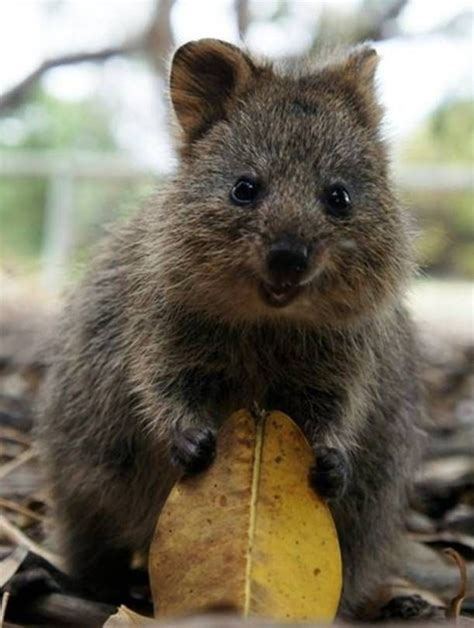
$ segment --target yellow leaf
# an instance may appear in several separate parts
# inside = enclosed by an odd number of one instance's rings
[[[342,583],[340,554],[336,530],[329,509],[308,485],[308,471],[313,462],[313,453],[299,428],[285,414],[274,412],[255,422],[249,412],[241,411],[231,416],[221,428],[218,439],[216,460],[209,470],[198,476],[181,480],[173,489],[159,519],[150,553],[150,577],[157,618],[219,609],[237,612],[242,615],[287,620],[332,620],[337,612]]]

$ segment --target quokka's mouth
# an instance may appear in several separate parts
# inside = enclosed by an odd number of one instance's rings
[[[261,281],[259,287],[259,291],[262,298],[265,303],[273,307],[280,308],[287,306],[296,299],[298,295],[302,292],[304,286],[297,284],[286,284],[276,285]]]

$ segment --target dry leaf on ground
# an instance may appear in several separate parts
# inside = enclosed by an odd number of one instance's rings
[[[131,610],[122,604],[115,613],[109,617],[103,626],[106,628],[114,628],[124,626],[141,626],[145,625],[152,626],[150,625],[156,626],[156,621],[145,616],[139,614]]]

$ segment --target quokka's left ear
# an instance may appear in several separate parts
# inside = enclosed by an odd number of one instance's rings
[[[170,79],[170,96],[176,116],[185,136],[185,141],[189,143],[198,138],[216,122],[225,117],[233,102],[250,84],[258,72],[257,67],[247,54],[234,45],[215,39],[203,39],[196,41],[191,41],[178,48],[172,60]]]

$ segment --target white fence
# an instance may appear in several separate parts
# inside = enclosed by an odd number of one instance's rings
[[[49,181],[43,235],[41,270],[41,282],[45,288],[54,291],[60,288],[70,252],[73,238],[75,185],[79,180],[118,181],[144,181],[159,177],[163,173],[155,172],[120,155],[113,154],[89,153],[30,152],[16,151],[0,154],[0,178],[5,177],[12,178],[43,177]],[[395,172],[398,184],[403,189],[423,189],[440,192],[472,189],[474,180],[473,170],[469,168],[430,165],[401,169]]]

